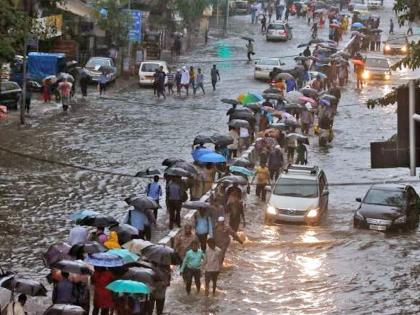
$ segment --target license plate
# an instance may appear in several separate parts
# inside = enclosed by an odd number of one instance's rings
[[[388,226],[380,225],[369,225],[369,229],[373,230],[382,231],[386,231],[387,227]]]

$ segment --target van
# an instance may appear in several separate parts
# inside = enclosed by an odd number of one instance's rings
[[[139,71],[139,84],[142,86],[148,86],[153,85],[154,80],[154,76],[155,70],[160,68],[162,65],[163,69],[163,70],[166,74],[168,71],[168,67],[166,62],[164,61],[152,60],[154,61],[145,61],[140,64]],[[165,78],[165,85],[167,82],[167,78]]]

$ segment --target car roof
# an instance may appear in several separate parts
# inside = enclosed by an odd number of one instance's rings
[[[150,60],[152,61],[143,61],[142,64],[157,64],[155,63],[160,64],[166,64],[166,61],[154,60]]]
[[[405,190],[410,185],[400,184],[374,184],[376,185],[372,185],[370,189],[387,190],[393,191],[398,190]]]
[[[298,179],[312,180],[316,181],[320,174],[324,173],[323,172],[320,168],[316,166],[311,166],[289,165],[287,169],[279,175],[283,178]]]

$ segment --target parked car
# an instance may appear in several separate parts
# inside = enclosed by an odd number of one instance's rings
[[[232,6],[229,11],[236,15],[245,15],[250,13],[250,7],[248,1],[235,1],[233,3],[232,1]]]
[[[348,5],[348,9],[350,12],[357,11],[366,11],[368,10],[368,6],[367,5],[366,0],[351,0]]]
[[[288,23],[284,22],[277,22],[273,23],[270,23],[267,28],[266,36],[266,40],[268,41],[279,40],[285,41],[293,39],[292,38],[292,27],[290,27]]]
[[[273,70],[275,68],[280,68],[281,65],[285,65],[277,58],[261,58],[261,59],[255,62],[254,73],[254,79],[267,80],[271,79],[270,78],[270,74]]]
[[[371,186],[363,199],[355,198],[360,204],[354,215],[354,227],[361,228],[365,228],[373,230],[384,231],[401,228],[406,229],[413,229],[417,227],[419,222],[419,217],[420,199],[414,188],[410,185],[396,184],[381,184]]]
[[[391,76],[391,71],[388,59],[383,57],[367,57],[365,61],[365,68],[363,73],[362,76],[364,80],[373,80],[377,79],[382,80],[390,80]]]
[[[22,90],[18,84],[18,83],[11,81],[1,81],[0,84],[0,105],[5,105],[9,109],[17,109],[22,96]]]
[[[279,177],[272,190],[265,213],[265,222],[270,223],[278,221],[295,222],[314,224],[319,222],[322,216],[328,209],[328,199],[329,195],[327,178],[323,170],[316,166],[306,166],[290,165]]]
[[[139,71],[139,84],[142,85],[152,85],[154,81],[154,76],[155,70],[160,68],[162,65],[163,69],[163,70],[166,74],[168,71],[168,67],[166,62],[164,61],[152,60],[154,61],[145,61],[140,64]],[[165,84],[167,80],[165,77]]]
[[[386,56],[387,54],[391,55],[398,54],[404,55],[408,53],[408,39],[406,35],[401,34],[397,34],[395,35],[390,35],[388,38],[384,43],[384,50],[383,52]]]
[[[85,66],[87,73],[90,77],[92,82],[98,82],[100,77],[103,72],[107,74],[107,83],[111,83],[115,81],[117,77],[117,70],[114,62],[112,58],[106,57],[91,57],[88,61]]]
[[[378,9],[382,7],[382,1],[380,0],[367,0],[367,5],[368,9]]]

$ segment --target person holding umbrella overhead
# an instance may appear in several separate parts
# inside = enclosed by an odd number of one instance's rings
[[[251,40],[248,40],[248,44],[246,44],[247,50],[247,57],[249,62],[252,61],[251,55],[255,55],[254,49],[253,40],[249,39]]]
[[[98,315],[99,313],[102,315],[107,315],[111,314],[114,307],[114,304],[112,294],[106,287],[109,283],[113,282],[115,278],[112,272],[106,268],[102,267],[95,267],[95,272],[92,277],[92,281],[94,288],[94,307],[92,315]]]

